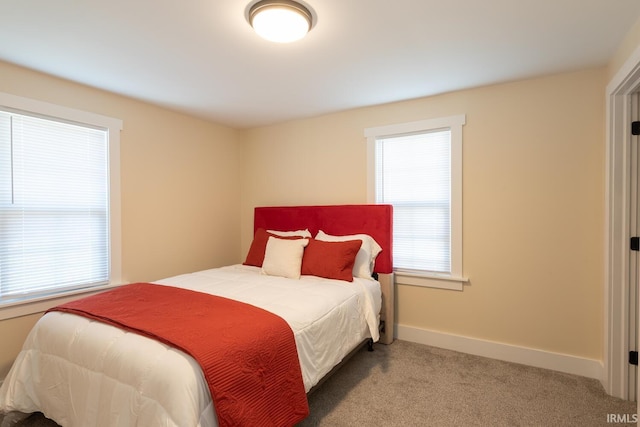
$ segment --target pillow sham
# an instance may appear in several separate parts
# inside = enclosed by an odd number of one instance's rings
[[[356,257],[353,269],[353,276],[357,277],[370,279],[372,276],[376,257],[382,250],[381,246],[370,236],[366,234],[361,234],[337,236],[327,234],[320,230],[316,236],[316,240],[329,241],[337,241],[360,240],[362,243]]]
[[[262,265],[262,273],[267,275],[278,276],[295,279],[299,279],[301,274],[301,267],[304,249],[309,243],[309,239],[282,239],[271,236],[268,240],[266,246],[264,261]]]
[[[313,239],[310,239],[303,256],[302,261],[301,274],[353,282],[353,268],[357,254],[360,249],[362,242],[361,240],[354,240],[335,242],[331,242]]]
[[[296,236],[308,238],[311,238],[312,236],[311,232],[307,229],[303,230],[289,231],[287,231],[267,230],[267,232],[277,236],[286,237]]]
[[[265,256],[265,252],[268,239],[272,236],[284,239],[300,239],[303,237],[297,236],[277,236],[260,227],[255,233],[254,238],[248,252],[244,263],[242,264],[252,266],[261,267]]]

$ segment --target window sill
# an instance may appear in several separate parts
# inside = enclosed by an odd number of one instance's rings
[[[444,274],[424,272],[417,272],[395,271],[395,280],[396,284],[433,288],[460,291],[462,291],[465,284],[469,282],[468,278]]]
[[[83,297],[98,293],[119,286],[119,284],[109,284],[90,288],[78,289],[71,291],[25,300],[20,300],[4,303],[0,303],[0,321],[32,314],[44,312],[49,309],[58,305]]]

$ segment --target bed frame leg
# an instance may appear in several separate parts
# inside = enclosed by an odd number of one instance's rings
[[[367,342],[367,350],[370,352],[374,351],[373,345],[374,343],[373,339],[369,338]]]

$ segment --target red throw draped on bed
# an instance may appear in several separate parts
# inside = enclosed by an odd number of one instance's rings
[[[309,411],[293,333],[287,323],[280,317],[257,307],[225,298],[170,286],[136,283],[58,306],[50,309],[84,316],[153,338],[190,354],[201,366],[209,386],[220,426],[291,426],[305,418]]]

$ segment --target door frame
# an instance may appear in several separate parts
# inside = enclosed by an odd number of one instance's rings
[[[601,382],[608,394],[625,399],[629,399],[628,339],[629,329],[629,292],[630,288],[629,271],[629,239],[631,203],[630,191],[631,169],[630,147],[631,133],[631,94],[637,91],[640,86],[640,47],[638,47],[618,71],[606,88],[606,143],[605,178],[605,264],[604,315],[605,319],[604,338],[604,377]]]
[[[630,194],[629,219],[629,236],[640,236],[639,217],[640,198],[639,175],[640,162],[638,157],[640,148],[638,135],[630,135],[628,145],[630,156],[630,171],[629,190]],[[629,313],[627,317],[628,321],[628,349],[638,351],[638,322],[632,319],[638,319],[638,299],[639,261],[638,252],[630,250],[630,241],[627,253],[629,257],[629,290],[628,305]],[[627,363],[628,383],[628,400],[637,400],[636,388],[637,386],[637,367]],[[630,105],[630,114],[629,118],[632,122],[640,120],[639,104],[640,98],[640,94],[637,90],[629,95]],[[626,126],[630,133],[631,125]]]

